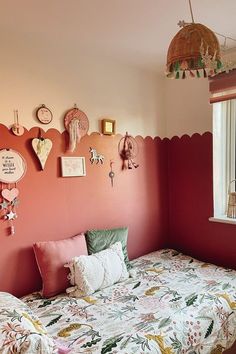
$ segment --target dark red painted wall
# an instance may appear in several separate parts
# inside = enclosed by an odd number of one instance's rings
[[[191,137],[185,135],[181,138],[175,137],[171,139],[168,148],[169,180],[169,238],[168,242],[169,246],[206,261],[236,269],[236,225],[211,222],[207,219],[213,215],[213,184],[212,151],[212,133],[206,133],[202,135],[195,134]]]
[[[119,157],[117,147],[121,136],[102,136],[97,133],[84,137],[72,156],[85,156],[87,173],[86,177],[61,178],[59,155],[71,155],[65,152],[68,141],[67,132],[62,134],[51,128],[44,136],[53,140],[53,147],[44,171],[40,170],[38,162],[32,151],[31,140],[38,136],[38,128],[34,128],[27,132],[21,137],[16,137],[4,126],[0,124],[0,148],[11,148],[16,150],[24,156],[28,166],[26,176],[18,183],[20,203],[18,210],[18,217],[15,222],[16,233],[13,237],[8,235],[8,223],[4,220],[0,219],[0,291],[8,291],[19,296],[41,288],[41,282],[40,277],[34,257],[32,245],[35,241],[62,239],[77,234],[90,228],[108,228],[122,226],[129,226],[128,252],[131,258],[135,257],[165,246],[167,231],[167,202],[166,193],[168,185],[166,153],[168,142],[158,139],[137,137],[139,152],[137,159],[140,167],[133,170],[121,171],[121,161]],[[89,161],[90,156],[89,151],[90,146],[97,148],[98,152],[105,155],[105,165],[91,165]],[[110,159],[115,160],[114,168],[115,176],[113,189],[108,176]]]

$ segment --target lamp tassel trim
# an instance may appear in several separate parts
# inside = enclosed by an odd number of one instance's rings
[[[198,77],[196,78],[213,76],[222,71],[223,64],[220,53],[220,48],[218,40],[215,34],[210,29],[203,25],[198,23],[193,23],[187,24],[185,22],[183,27],[175,36],[172,40],[169,47],[167,57],[167,77],[183,78],[184,79],[188,77]]]

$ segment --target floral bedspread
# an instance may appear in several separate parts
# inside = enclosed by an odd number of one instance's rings
[[[236,338],[236,272],[198,261],[173,250],[161,250],[139,258],[133,261],[132,277],[126,281],[100,291],[89,297],[79,299],[71,298],[64,294],[50,299],[42,299],[39,294],[33,294],[23,298],[36,314],[56,341],[63,353],[84,353],[141,354],[146,353],[157,354],[218,354],[231,346]]]

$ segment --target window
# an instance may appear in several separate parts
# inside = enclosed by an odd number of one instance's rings
[[[235,191],[235,183],[229,183],[236,179],[236,172],[235,174],[236,162],[235,160],[236,156],[235,152],[236,146],[236,99],[213,103],[213,169],[214,191],[214,216],[219,217],[227,214],[228,194],[229,187],[233,191]]]
[[[227,217],[228,195],[229,191],[235,191],[236,183],[231,181],[236,180],[236,69],[231,72],[232,73],[220,75],[210,81],[210,90],[212,94],[211,101],[213,104],[213,177],[214,199],[214,215],[215,221],[221,221],[219,220],[229,221]],[[236,218],[232,221],[236,223]]]

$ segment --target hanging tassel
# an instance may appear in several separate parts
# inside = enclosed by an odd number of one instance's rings
[[[185,71],[183,71],[182,78],[183,79],[187,78],[186,77]]]
[[[203,66],[202,58],[200,56],[197,61],[197,67],[202,68]]]
[[[199,71],[198,70],[196,71],[197,77],[198,78],[200,78],[201,77]]]
[[[193,72],[193,71],[190,70],[189,73],[191,78],[195,78],[195,76]]]
[[[174,66],[174,71],[179,71],[180,67],[180,64],[178,60],[177,62],[175,62],[173,66]]]
[[[79,120],[77,118],[73,118],[69,124],[69,151],[73,152],[75,150],[77,143],[79,143],[81,136],[79,134]]]
[[[175,77],[175,79],[179,79],[180,76],[179,71],[177,71]]]
[[[203,72],[204,78],[207,78],[207,73],[205,69],[203,69]]]
[[[219,60],[217,60],[217,69],[221,69],[222,67],[223,66],[221,61]]]
[[[174,72],[170,72],[167,74],[167,78],[173,79],[175,76]]]

